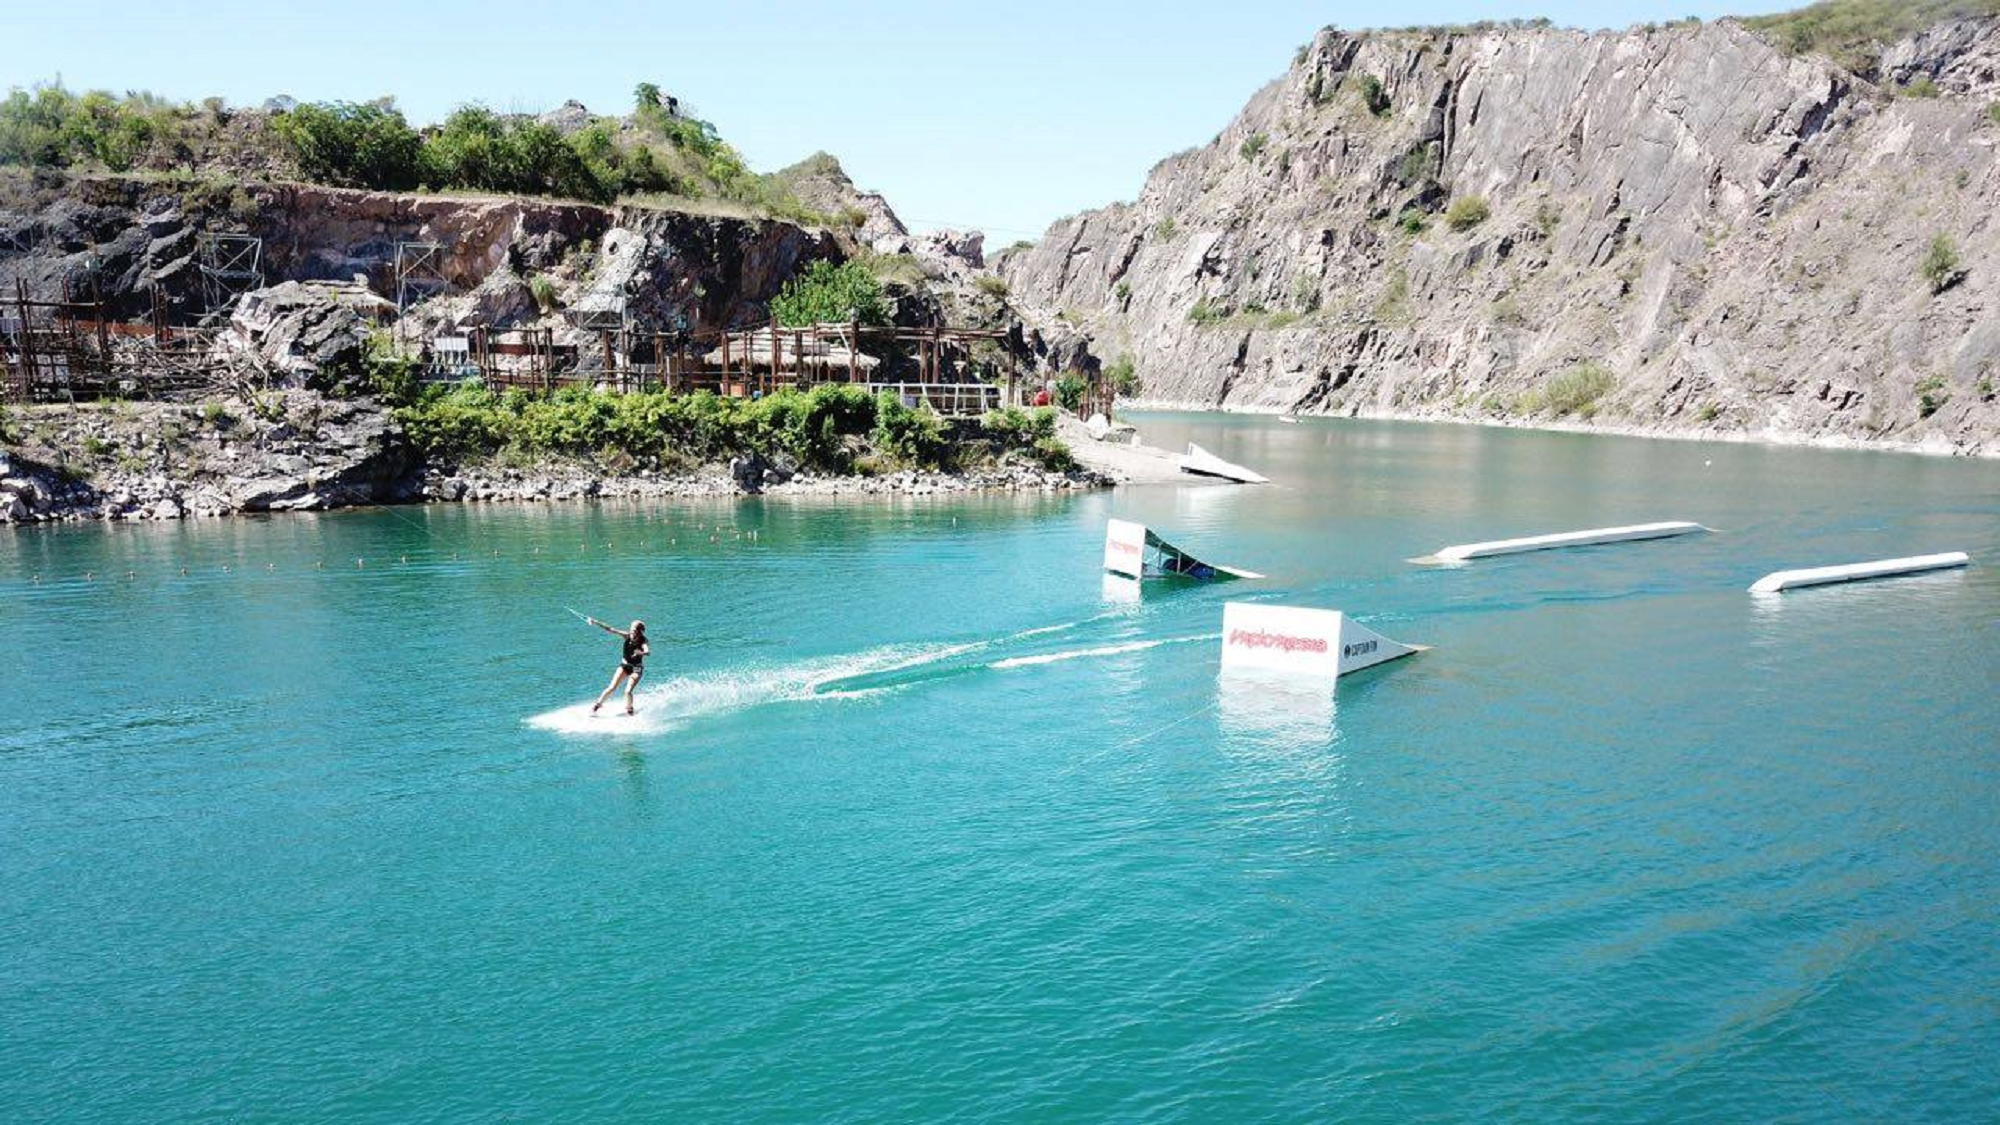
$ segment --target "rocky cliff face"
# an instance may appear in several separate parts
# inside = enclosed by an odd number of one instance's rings
[[[356,280],[386,300],[396,297],[396,247],[399,242],[439,243],[437,265],[446,292],[481,298],[439,314],[515,323],[537,312],[525,298],[527,274],[550,273],[568,297],[606,307],[623,301],[641,324],[658,324],[676,315],[709,326],[755,318],[802,262],[839,253],[831,235],[780,221],[727,218],[640,207],[606,207],[539,199],[430,196],[349,190],[284,183],[217,185],[204,181],[17,175],[0,184],[0,285],[10,292],[18,277],[37,295],[54,295],[67,278],[80,293],[93,281],[116,316],[143,318],[150,309],[150,287],[158,285],[180,318],[199,314],[203,301],[199,246],[204,233],[245,233],[262,239],[261,271],[264,282]]]
[[[1082,327],[1099,358],[1131,358],[1150,402],[1270,410],[1522,421],[1799,440],[1872,441],[1963,452],[2000,453],[2000,166],[1999,19],[1949,24],[1888,50],[1880,88],[1817,58],[1791,56],[1731,22],[1598,34],[1523,28],[1465,32],[1322,33],[1207,146],[1170,157],[1155,167],[1140,198],[1056,223],[1034,247],[1004,255],[998,267],[1027,316]],[[1887,84],[1929,78],[1938,96],[1912,97]]]

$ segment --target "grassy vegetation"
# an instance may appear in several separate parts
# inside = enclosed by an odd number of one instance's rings
[[[1067,411],[1075,412],[1081,405],[1089,387],[1088,381],[1080,372],[1068,371],[1057,378],[1054,389],[1056,403]]]
[[[1944,292],[1963,277],[1960,258],[1954,242],[1948,235],[1938,234],[1930,243],[1919,269],[1934,295]]]
[[[851,261],[836,264],[823,259],[810,263],[786,282],[771,303],[771,313],[781,325],[794,326],[847,322],[858,319],[862,324],[879,325],[888,323],[889,309],[879,282],[863,262]]]
[[[1559,417],[1574,414],[1588,418],[1595,414],[1599,400],[1615,388],[1616,380],[1609,371],[1597,363],[1584,361],[1550,377],[1541,387],[1522,396],[1514,405],[1518,413],[1530,415],[1547,414]]]
[[[923,283],[928,276],[916,258],[909,254],[880,254],[872,251],[864,250],[851,260],[856,263],[877,281],[885,284],[892,283],[913,286]]]
[[[1463,232],[1479,225],[1490,217],[1490,206],[1483,196],[1471,195],[1457,198],[1449,206],[1444,217],[1445,224],[1454,232]]]
[[[2000,101],[1996,101],[1988,106],[1986,115],[1990,121],[1996,124],[2000,124]]]
[[[1245,160],[1255,160],[1268,144],[1269,136],[1260,132],[1245,138],[1239,147],[1239,153]]]
[[[1129,302],[1133,292],[1129,281],[1121,280],[1114,285],[1113,293],[1117,300],[1122,303]]]
[[[1138,396],[1142,389],[1142,384],[1137,375],[1133,361],[1128,357],[1122,357],[1105,369],[1104,375],[1119,396],[1128,397]]]
[[[429,455],[448,462],[555,455],[607,458],[619,456],[657,467],[687,466],[746,454],[789,455],[806,467],[825,472],[851,472],[868,467],[959,468],[969,452],[1022,453],[1050,467],[1068,467],[1068,451],[1055,439],[1053,414],[1013,411],[990,417],[980,428],[981,444],[962,441],[933,411],[905,407],[894,394],[871,395],[862,388],[841,384],[824,385],[807,392],[785,390],[756,400],[721,397],[708,392],[613,394],[572,387],[547,396],[519,391],[497,393],[475,382],[448,387],[429,387],[404,397],[395,415],[412,440]]]
[[[667,111],[653,85],[640,84],[629,119],[595,117],[571,134],[530,118],[502,115],[476,105],[462,107],[437,126],[419,131],[387,98],[365,103],[318,102],[273,111],[229,109],[216,97],[196,104],[171,102],[145,93],[71,92],[57,84],[12,91],[0,103],[0,164],[88,171],[208,171],[249,167],[315,183],[382,190],[467,190],[569,198],[605,203],[620,199],[727,200],[753,212],[819,226],[854,225],[866,216],[820,214],[801,204],[783,176],[756,176],[709,122]]]
[[[1941,376],[1933,375],[1918,382],[1913,389],[1916,394],[1920,417],[1929,418],[1948,402],[1951,396],[1945,389],[1945,381]]]
[[[1873,72],[1883,47],[1937,23],[1960,17],[2000,14],[2000,0],[1823,0],[1805,7],[1772,15],[1745,18],[1742,22],[1791,52],[1823,54],[1849,69],[1863,73]]]
[[[1228,309],[1220,303],[1211,303],[1205,294],[1192,305],[1186,314],[1188,321],[1198,326],[1210,326],[1225,320],[1230,314]]]
[[[1428,222],[1424,213],[1416,207],[1407,207],[1397,216],[1396,223],[1398,228],[1411,237],[1421,236],[1428,228]]]
[[[538,274],[530,277],[527,283],[531,296],[540,312],[547,314],[554,310],[557,300],[557,292],[554,282],[548,276]]]
[[[1389,99],[1380,80],[1371,74],[1361,72],[1354,76],[1353,83],[1362,104],[1371,115],[1379,118],[1388,116],[1391,107]]]
[[[1177,231],[1177,225],[1173,216],[1166,216],[1156,222],[1152,230],[1154,237],[1161,241],[1169,241],[1173,239]]]
[[[996,275],[988,274],[980,274],[974,281],[975,288],[981,292],[994,297],[1003,299],[1008,296],[1010,290],[1006,280]]]
[[[1431,177],[1435,164],[1432,148],[1427,144],[1418,144],[1407,151],[1399,158],[1395,172],[1397,182],[1407,187],[1416,185]]]
[[[1398,266],[1392,272],[1375,305],[1374,315],[1377,320],[1386,323],[1400,322],[1408,316],[1410,287],[1407,272]]]

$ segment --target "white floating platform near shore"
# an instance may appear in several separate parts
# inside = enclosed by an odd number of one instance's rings
[[[1701,524],[1683,521],[1666,521],[1645,524],[1595,529],[1443,547],[1433,555],[1409,560],[1416,564],[1459,563],[1479,558],[1572,547],[1673,537],[1710,530]]]
[[[1240,483],[1268,483],[1268,478],[1244,467],[1223,460],[1190,441],[1186,454],[1180,458],[1180,469],[1186,473],[1218,477]]]
[[[1948,552],[1936,554],[1821,567],[1778,571],[1763,577],[1748,587],[1752,593],[1778,593],[1791,589],[1922,573],[1946,569],[1962,568],[1969,564],[1969,556],[1964,552]]]
[[[1340,675],[1427,650],[1427,646],[1404,644],[1377,634],[1337,611],[1256,603],[1230,602],[1224,605],[1221,665],[1225,671],[1234,668],[1251,669],[1331,682]]]

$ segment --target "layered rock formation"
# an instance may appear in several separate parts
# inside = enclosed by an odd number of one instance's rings
[[[1880,87],[1815,57],[1792,56],[1732,22],[1591,34],[1542,28],[1350,34],[1325,30],[1208,145],[1161,161],[1139,198],[1056,223],[1035,246],[1003,255],[997,267],[1030,319],[1079,325],[1100,359],[1130,358],[1152,403],[1248,409],[1517,421],[1804,440],[1885,442],[1942,451],[2000,453],[2000,227],[2000,109],[2000,19],[1949,24],[1885,51]],[[1893,87],[1926,78],[1921,98]]]
[[[445,292],[479,296],[450,315],[459,321],[489,315],[523,319],[534,311],[518,299],[528,274],[555,273],[596,308],[625,303],[640,324],[659,324],[682,316],[701,326],[753,320],[802,262],[840,253],[832,235],[780,221],[729,218],[642,207],[606,207],[539,199],[433,196],[361,191],[285,183],[235,184],[51,175],[0,182],[0,287],[22,278],[37,295],[54,295],[67,280],[75,291],[99,291],[114,316],[143,319],[150,312],[151,290],[158,285],[177,320],[198,314],[204,305],[199,242],[205,233],[242,233],[260,238],[262,281],[360,281],[384,300],[397,297],[396,255],[398,243],[432,243],[442,248],[433,265]]]

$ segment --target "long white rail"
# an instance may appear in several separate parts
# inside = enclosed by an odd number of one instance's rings
[[[1598,544],[1665,538],[1710,530],[1701,524],[1683,521],[1666,521],[1653,523],[1594,529],[1443,547],[1432,556],[1411,560],[1418,563],[1455,563],[1486,557]]]
[[[1966,552],[1947,552],[1935,554],[1839,565],[1777,571],[1759,579],[1748,588],[1753,593],[1776,593],[1798,588],[1920,573],[1968,566],[1970,560]]]

